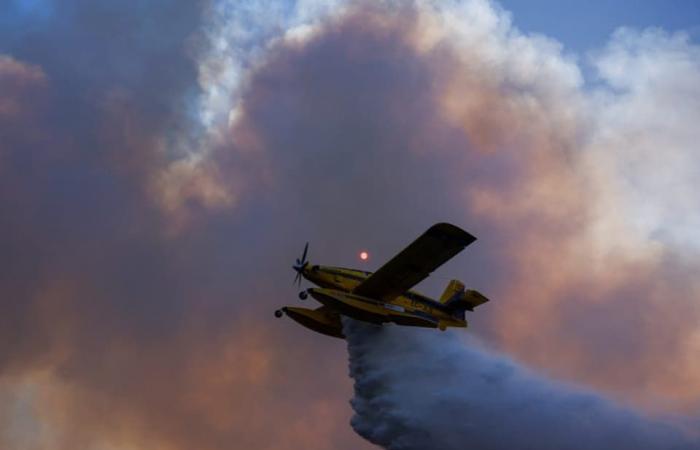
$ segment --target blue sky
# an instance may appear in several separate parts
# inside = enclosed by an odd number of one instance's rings
[[[626,26],[637,28],[660,27],[668,31],[686,30],[696,43],[700,38],[700,1],[692,0],[647,0],[631,2],[616,0],[612,1],[600,0],[502,0],[498,2],[507,10],[512,12],[514,24],[523,31],[541,33],[555,38],[564,44],[567,50],[582,53],[603,46],[616,28]],[[0,24],[7,26],[10,21],[19,22],[26,26],[29,18],[32,22],[45,17],[55,8],[55,0],[9,0],[9,4],[2,7],[4,17],[0,17]]]
[[[696,43],[700,38],[700,2],[693,0],[650,0],[630,2],[617,0],[613,1],[599,0],[576,1],[572,0],[501,0],[500,4],[512,14],[514,24],[525,33],[541,33],[555,38],[564,44],[567,50],[581,53],[604,46],[615,29],[623,26],[636,28],[659,27],[671,32],[683,30],[687,31]]]

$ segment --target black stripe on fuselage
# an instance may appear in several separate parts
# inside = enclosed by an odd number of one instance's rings
[[[359,281],[363,281],[368,277],[363,277],[359,275],[350,274],[345,272],[342,272],[337,270],[329,269],[325,269],[325,272],[335,275],[355,280]]]
[[[322,269],[328,273],[335,275],[352,279],[358,281],[363,281],[373,273],[371,272],[360,271],[353,269],[337,268],[326,266]],[[448,308],[442,303],[436,301],[414,292],[406,291],[402,295],[408,299],[439,310],[449,315],[452,315],[452,310]],[[365,277],[344,272],[338,269],[350,271],[359,272],[365,274]]]

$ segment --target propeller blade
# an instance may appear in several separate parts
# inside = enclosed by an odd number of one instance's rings
[[[293,268],[298,274],[295,276],[293,284],[297,284],[297,282],[300,287],[303,276],[303,272],[306,267],[308,263],[306,260],[308,249],[309,244],[308,241],[305,245],[301,259],[297,258],[293,267]]]

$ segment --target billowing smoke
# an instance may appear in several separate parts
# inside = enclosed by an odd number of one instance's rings
[[[604,449],[629,450],[687,450],[700,448],[700,437],[693,437],[682,430],[658,419],[653,419],[618,405],[591,391],[556,382],[538,375],[507,358],[483,349],[475,339],[460,340],[456,334],[390,326],[380,327],[346,319],[343,328],[347,337],[350,362],[350,374],[355,380],[355,395],[351,402],[355,415],[351,422],[354,429],[369,441],[391,450],[459,450],[470,448],[485,450],[526,449],[539,450],[581,450]]]
[[[358,248],[369,248],[373,258],[361,268],[373,270],[437,220],[456,223],[480,238],[475,245],[440,269],[439,276],[460,278],[493,300],[474,315],[468,332],[540,373],[595,389],[602,406],[614,400],[644,410],[696,417],[700,403],[700,270],[697,192],[700,55],[688,35],[657,30],[620,30],[590,58],[594,84],[582,76],[583,61],[546,36],[523,34],[512,25],[510,15],[492,1],[300,1],[250,0],[119,2],[114,0],[9,1],[0,23],[0,447],[15,449],[299,449],[355,449],[371,446],[347,426],[352,385],[346,374],[345,343],[322,338],[288,321],[274,321],[271,311],[297,300],[290,265],[308,239],[311,261],[355,267]],[[418,290],[434,295],[446,282],[433,276]],[[525,377],[544,391],[557,383]],[[618,422],[633,435],[635,420]],[[429,391],[415,402],[432,402]]]

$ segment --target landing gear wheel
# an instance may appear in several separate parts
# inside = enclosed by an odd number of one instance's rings
[[[274,313],[275,317],[280,318],[284,315],[283,314],[282,310],[276,310]]]
[[[308,293],[305,291],[301,291],[298,295],[301,300],[306,300],[308,297]]]

